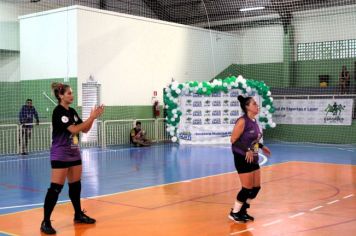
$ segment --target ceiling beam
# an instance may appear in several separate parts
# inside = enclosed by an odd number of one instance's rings
[[[158,0],[143,0],[143,1],[155,14],[159,19],[165,21],[174,22],[174,21],[170,16],[169,14],[164,7],[160,4]]]
[[[193,1],[181,2],[177,3],[169,4],[164,5],[165,8],[174,8],[187,6],[198,5],[202,3],[202,0],[191,0]]]

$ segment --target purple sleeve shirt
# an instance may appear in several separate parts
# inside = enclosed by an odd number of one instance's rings
[[[251,146],[253,142],[257,139],[258,139],[259,135],[261,135],[259,127],[256,120],[254,120],[250,119],[247,115],[243,115],[237,120],[242,119],[246,120],[245,121],[245,125],[244,130],[240,137],[239,138],[240,142],[245,146],[249,148],[254,148]],[[232,150],[233,152],[241,155],[245,155],[246,153],[247,152],[238,147],[234,145],[232,145]]]
[[[82,123],[82,121],[75,110],[73,108],[65,109],[63,106],[59,105],[53,110],[52,121],[52,129],[53,127],[52,136],[52,144],[50,153],[51,161],[62,161],[66,162],[71,161],[76,161],[81,159],[79,144],[79,134],[72,134],[67,128],[71,125],[76,125]]]

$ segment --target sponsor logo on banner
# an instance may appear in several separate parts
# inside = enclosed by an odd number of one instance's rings
[[[180,132],[178,136],[180,138],[178,139],[186,140],[190,140],[188,141],[192,140],[192,137],[191,132],[187,131],[182,131],[184,132]]]
[[[221,116],[221,111],[219,110],[215,110],[212,112],[212,116]]]
[[[190,99],[186,100],[186,101],[185,105],[188,106],[192,106],[192,101],[193,100]]]
[[[205,124],[210,124],[211,123],[211,119],[209,118],[205,118],[204,123]]]
[[[204,106],[207,107],[211,105],[211,101],[209,100],[205,100],[204,102]]]
[[[229,124],[229,118],[228,117],[224,117],[223,120],[223,124]]]
[[[215,118],[212,120],[212,124],[221,124],[221,119],[219,118]]]
[[[231,111],[230,112],[230,116],[238,116],[239,115],[239,111],[237,110],[233,110]]]
[[[221,93],[214,93],[210,96],[215,97],[221,97]]]
[[[224,100],[223,102],[223,106],[229,106],[229,100]]]
[[[279,99],[274,101],[274,104],[276,112],[273,114],[273,118],[277,124],[293,124],[316,125],[352,125],[352,115],[353,99],[287,99],[279,100]]]
[[[193,116],[202,116],[202,111],[200,110],[195,110],[197,111],[193,111]]]
[[[237,101],[230,101],[230,106],[235,107],[239,105],[239,102]]]
[[[237,119],[235,118],[231,118],[230,120],[230,124],[235,124]]]
[[[224,109],[223,111],[223,115],[229,115],[229,109]]]
[[[202,107],[202,102],[200,101],[194,101],[193,103],[193,107]]]
[[[212,106],[218,107],[216,106],[221,106],[221,101],[217,100],[216,100],[212,102]]]
[[[229,93],[222,93],[222,97],[229,97]]]
[[[238,97],[238,92],[237,91],[234,91],[230,92],[230,97]]]
[[[202,125],[202,119],[193,119],[193,125]]]
[[[186,111],[186,115],[192,115],[192,110],[191,109],[187,109]]]
[[[346,106],[336,102],[333,103],[335,104],[328,104],[326,108],[324,110],[325,112],[324,123],[343,123],[344,119],[341,115],[342,115],[343,110],[345,110]]]
[[[185,121],[186,124],[191,124],[192,122],[192,118],[191,117],[187,117]]]
[[[202,95],[200,94],[193,93],[193,97],[202,97]]]

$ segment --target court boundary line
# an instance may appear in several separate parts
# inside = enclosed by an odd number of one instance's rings
[[[128,190],[126,191],[113,193],[101,195],[86,197],[82,197],[83,200],[87,199],[89,200],[103,197],[107,197],[131,192],[136,191],[144,190],[157,187],[169,186],[170,185],[183,183],[189,181],[197,180],[224,175],[236,173],[236,171],[230,171],[232,172],[227,172],[218,174],[195,178],[178,181],[170,183],[156,185],[140,188]],[[349,166],[351,165],[349,164],[327,163],[319,162],[297,161],[286,161],[284,162],[274,163],[270,165],[265,166],[261,166],[261,168],[265,168],[283,164],[296,163],[319,164],[334,165],[338,165]],[[20,211],[2,214],[1,213],[0,217],[3,216],[7,215],[20,213],[32,210],[39,209],[39,207],[35,207],[37,208],[33,208]],[[19,208],[23,207],[27,207],[28,205],[26,206],[12,206],[4,208],[0,208],[0,209]],[[64,200],[61,202],[57,202],[61,204],[66,204],[70,200]],[[29,204],[32,205],[43,205],[43,203],[36,203],[34,204]]]
[[[0,234],[5,234],[5,236],[19,236],[17,234],[9,233],[4,231],[0,231]]]
[[[123,194],[131,192],[136,191],[144,190],[157,187],[169,186],[170,185],[183,183],[187,181],[197,180],[202,179],[213,177],[215,177],[223,175],[236,173],[236,171],[230,171],[232,172],[227,172],[214,175],[212,175],[201,177],[190,179],[169,183],[151,186],[149,186],[141,188],[129,190],[121,192],[114,193],[101,195],[97,196],[85,197],[80,198],[84,200],[87,199],[92,199],[104,197],[107,197],[115,195]],[[2,214],[1,213],[0,217],[3,216],[20,213],[33,210],[39,209],[39,207],[35,207],[37,208],[33,208],[20,211]],[[262,166],[261,168],[264,168],[277,165],[286,164],[290,163],[290,161],[285,161],[287,162],[274,163],[270,165],[266,166]],[[36,204],[43,205],[43,203],[42,203],[38,203]],[[14,206],[18,208],[20,207],[16,206]]]
[[[290,162],[303,163],[312,164],[319,163],[317,164],[330,165],[334,165],[349,166],[355,166],[356,168],[356,164],[352,164],[350,163],[351,164],[335,163],[329,163],[325,162],[313,161],[315,162],[311,161],[299,161],[291,160],[293,161],[288,161]]]

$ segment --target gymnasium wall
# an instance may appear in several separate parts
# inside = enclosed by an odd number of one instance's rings
[[[181,82],[192,80],[202,81],[211,79],[220,71],[239,59],[239,54],[236,47],[237,39],[234,35],[222,32],[218,33],[198,28],[138,17],[79,7],[78,12],[78,78],[80,82],[84,81],[91,75],[101,83],[104,93],[102,94],[103,102],[110,106],[117,105],[150,105],[153,91],[158,91],[158,98],[162,99],[162,90],[173,78]]]

